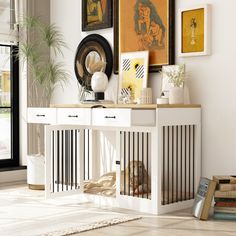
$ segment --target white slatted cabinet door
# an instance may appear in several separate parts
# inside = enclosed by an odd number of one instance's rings
[[[45,127],[45,194],[46,198],[50,198],[58,196],[62,196],[74,194],[81,193],[83,192],[84,170],[84,129],[77,126],[65,125],[49,125]]]

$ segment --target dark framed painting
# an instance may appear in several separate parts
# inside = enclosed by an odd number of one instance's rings
[[[119,47],[118,56],[116,55],[114,50],[114,59],[118,57],[121,52],[143,51],[148,49],[149,53],[149,72],[155,72],[160,70],[163,65],[169,65],[174,64],[175,56],[175,0],[119,0],[118,8],[119,14],[119,32],[117,37],[116,21],[114,24],[114,38],[115,42],[114,49]],[[118,61],[116,66],[114,64],[114,71],[120,66]],[[114,10],[118,10],[115,7]]]
[[[82,31],[87,31],[103,29],[112,27],[112,6],[113,0],[82,0]]]

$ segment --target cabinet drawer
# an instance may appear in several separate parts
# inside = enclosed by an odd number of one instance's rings
[[[131,109],[106,109],[108,108],[103,109],[97,108],[99,109],[93,109],[92,112],[92,125],[97,126],[109,126],[124,127],[131,126]]]
[[[58,108],[57,115],[57,123],[60,124],[69,124],[74,125],[72,124],[79,125],[90,125],[91,123],[91,109],[83,108]]]
[[[55,124],[56,122],[56,108],[40,108],[32,107],[27,109],[27,117],[28,123],[33,123],[50,124]]]
[[[154,126],[155,124],[155,110],[150,110],[126,109],[122,109],[119,108],[115,109],[93,109],[92,112],[92,125],[97,126],[108,126],[121,127],[142,126]]]

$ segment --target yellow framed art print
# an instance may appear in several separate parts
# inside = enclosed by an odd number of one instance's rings
[[[138,52],[133,52],[121,53],[120,59],[119,78],[119,101],[121,102],[120,98],[126,94],[132,97],[132,103],[136,103],[140,97],[140,92],[142,89],[147,87],[148,72],[149,60],[149,51],[136,51]]]
[[[181,25],[180,56],[196,56],[209,55],[210,53],[210,16],[210,4],[205,5],[193,8],[185,9],[180,11]]]

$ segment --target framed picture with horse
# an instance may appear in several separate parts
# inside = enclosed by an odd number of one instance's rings
[[[152,72],[159,71],[163,65],[169,65],[174,64],[175,55],[174,54],[174,26],[175,28],[174,17],[175,13],[174,8],[174,0],[120,0],[119,11],[119,28],[120,32],[119,37],[120,52],[128,52],[149,50],[149,71]]]

